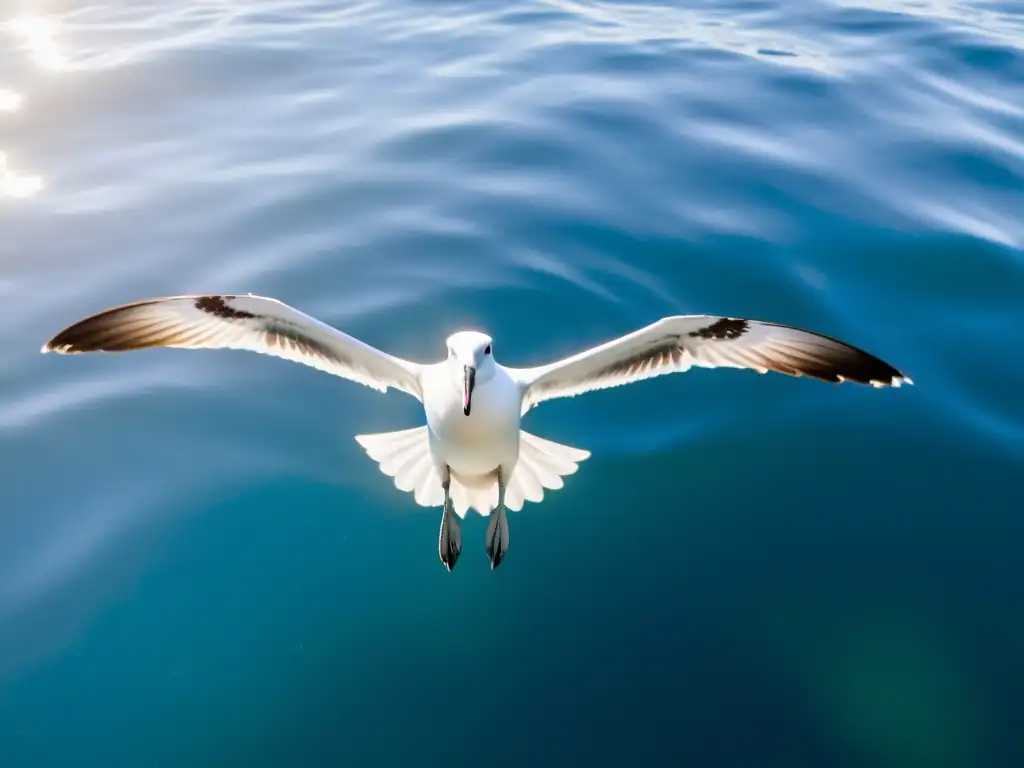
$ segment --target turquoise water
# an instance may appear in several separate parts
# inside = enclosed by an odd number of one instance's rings
[[[739,0],[691,3],[131,0],[7,4],[0,25],[0,237],[3,369],[0,373],[0,766],[383,765],[1012,766],[1024,764],[1024,558],[1024,399],[1024,11],[1015,2]],[[673,313],[731,314],[802,325],[867,348],[913,376],[916,387],[881,391],[733,371],[700,371],[542,405],[526,417],[528,431],[594,452],[563,488],[511,517],[512,548],[498,571],[488,569],[480,516],[466,518],[462,559],[450,575],[436,557],[438,516],[395,489],[351,438],[421,424],[417,404],[281,361],[238,352],[149,351],[119,356],[42,357],[38,347],[66,324],[111,304],[165,294],[219,291],[272,295],[391,353],[425,361],[441,356],[446,334],[471,325],[492,333],[500,360],[517,366],[552,360]]]

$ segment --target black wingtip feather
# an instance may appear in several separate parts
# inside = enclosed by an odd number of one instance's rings
[[[811,377],[824,382],[838,384],[849,382],[881,388],[890,387],[899,387],[903,384],[913,385],[913,380],[897,368],[865,350],[830,336],[783,324],[758,321],[759,324],[809,334],[829,344],[821,349],[820,356],[813,357],[787,350],[771,360],[774,364],[791,368],[796,372],[779,371],[791,375]],[[748,329],[749,325],[740,330],[739,336]]]
[[[41,349],[41,353],[54,352],[61,354],[78,354],[94,352],[123,352],[158,346],[167,339],[124,334],[124,324],[130,321],[130,314],[135,310],[179,298],[193,298],[197,300],[205,297],[164,297],[139,300],[108,308],[90,315],[66,327],[47,342]]]

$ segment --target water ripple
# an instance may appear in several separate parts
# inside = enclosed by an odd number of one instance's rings
[[[333,585],[302,593],[313,625],[335,627],[346,659],[367,656],[348,636],[364,625],[375,638],[437,633],[437,612],[406,613],[409,603],[441,609],[447,589],[484,626],[431,640],[446,649],[487,634],[466,651],[474,680],[493,670],[491,626],[536,639],[537,597],[556,587],[581,613],[563,621],[588,651],[622,658],[628,646],[607,646],[607,616],[649,642],[617,700],[654,701],[635,681],[660,678],[670,657],[705,670],[701,658],[676,653],[721,618],[699,601],[741,613],[754,593],[706,586],[749,576],[750,552],[725,551],[697,580],[685,570],[705,545],[747,547],[776,571],[817,556],[829,566],[850,537],[866,541],[821,588],[850,589],[866,572],[911,590],[874,552],[892,542],[891,562],[912,560],[940,539],[980,563],[1021,530],[1003,511],[1021,506],[1012,468],[1022,461],[1024,361],[1014,351],[1014,330],[1024,324],[1024,16],[1012,2],[704,0],[688,3],[563,0],[352,1],[118,0],[0,20],[0,179],[0,296],[5,304],[0,454],[9,473],[0,525],[1,669],[16,675],[76,648],[78,633],[103,635],[103,617],[143,616],[151,598],[173,618],[237,638],[237,617],[220,616],[208,590],[260,589],[241,619],[257,626],[303,584]],[[128,356],[41,357],[38,347],[63,325],[104,306],[145,296],[217,290],[271,294],[394,353],[426,361],[440,354],[444,335],[469,324],[492,332],[507,363],[544,363],[675,312],[741,314],[816,328],[874,351],[911,372],[918,387],[883,393],[769,376],[703,371],[544,406],[529,415],[528,429],[595,452],[544,514],[516,520],[533,549],[501,583],[459,576],[438,592],[422,553],[422,519],[361,454],[351,435],[413,426],[421,416],[411,399],[379,395],[286,363],[239,353],[146,352]],[[701,631],[661,633],[645,607],[651,582],[675,585],[657,610],[695,615]],[[250,673],[281,638],[259,630],[246,637],[252,656],[222,641]],[[963,586],[960,620],[936,610],[928,625],[965,624],[990,590]],[[389,602],[404,622],[397,636],[367,599]],[[802,545],[790,553],[758,539],[770,527]],[[136,686],[157,678],[144,661],[122,662]],[[139,696],[167,715],[168,694],[143,689]],[[652,522],[622,529],[623,510]],[[588,589],[601,596],[599,612],[583,608]],[[804,744],[802,717],[786,738]],[[50,720],[19,705],[29,725]],[[987,540],[972,525],[1011,533]],[[138,603],[117,601],[138,586]]]

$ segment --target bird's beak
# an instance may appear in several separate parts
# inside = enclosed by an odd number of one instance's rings
[[[471,397],[475,382],[476,368],[469,366],[464,366],[463,393],[463,399],[464,413],[467,417],[470,413],[471,407]]]

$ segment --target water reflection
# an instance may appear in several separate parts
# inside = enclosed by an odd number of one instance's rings
[[[1024,28],[1023,18],[1007,4],[1005,10],[1001,10],[994,4],[967,3],[956,0],[837,0],[840,7],[913,17],[932,23],[940,21],[953,22],[969,28],[975,34],[993,39],[1020,49]]]
[[[549,45],[559,42],[577,42],[583,37],[589,40],[643,47],[652,44],[671,46],[698,45],[771,61],[774,65],[807,69],[825,74],[835,74],[841,65],[822,42],[798,29],[786,29],[771,23],[773,12],[761,10],[754,14],[714,5],[692,9],[674,5],[590,3],[577,0],[546,0],[546,5],[563,13],[574,22],[560,30],[546,33],[544,44]]]

